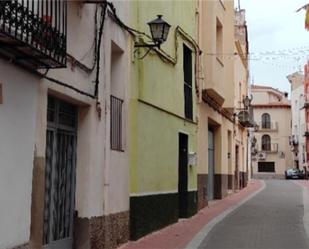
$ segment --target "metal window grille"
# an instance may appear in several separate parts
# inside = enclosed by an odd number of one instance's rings
[[[271,149],[271,140],[270,136],[266,135],[263,135],[262,138],[262,150],[265,151],[270,151]]]
[[[111,120],[110,135],[111,149],[114,150],[123,151],[122,140],[122,108],[123,100],[120,99],[112,95],[110,99],[111,103]]]
[[[264,113],[262,116],[262,128],[266,129],[270,129],[271,127],[271,119],[269,114],[268,113]]]

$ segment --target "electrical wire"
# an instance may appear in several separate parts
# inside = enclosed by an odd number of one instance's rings
[[[103,32],[105,17],[107,6],[106,4],[103,4],[101,12],[101,19],[99,32],[98,36],[96,61],[96,72],[95,87],[94,96],[97,97],[98,97],[99,78],[100,70],[100,62],[101,44],[102,40]]]

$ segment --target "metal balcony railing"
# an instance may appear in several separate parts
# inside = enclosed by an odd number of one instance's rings
[[[0,54],[18,64],[33,68],[58,68],[65,67],[66,63],[67,5],[67,0],[0,0]]]
[[[293,135],[289,137],[289,142],[290,146],[297,146],[298,144],[298,136],[297,135]]]
[[[308,108],[309,106],[309,93],[305,93],[302,97],[301,95],[300,103],[300,107],[303,108]]]
[[[259,152],[265,152],[274,153],[278,152],[278,143],[264,143],[266,144],[261,144],[258,149]]]
[[[305,135],[307,137],[308,136],[309,138],[309,124],[303,124],[301,127],[301,131],[304,137]]]
[[[257,131],[265,131],[263,130],[272,131],[277,131],[278,129],[278,122],[259,122],[258,124]]]

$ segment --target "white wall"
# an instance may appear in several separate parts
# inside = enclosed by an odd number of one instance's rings
[[[31,195],[33,161],[34,155],[36,109],[39,79],[7,62],[0,60],[0,81],[3,85],[3,104],[0,104],[0,248],[6,248],[25,243],[29,241],[30,227]]]
[[[300,168],[307,165],[306,164],[306,150],[302,147],[306,145],[306,140],[304,136],[303,126],[306,122],[305,121],[305,109],[302,108],[303,103],[304,96],[303,98],[304,92],[304,86],[302,83],[301,85],[294,89],[292,89],[291,96],[292,118],[292,135],[296,135],[298,140],[298,159]],[[303,163],[303,153],[305,156],[305,163]]]

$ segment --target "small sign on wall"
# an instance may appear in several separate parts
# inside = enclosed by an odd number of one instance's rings
[[[1,82],[0,83],[0,104],[3,104],[3,86]]]
[[[191,166],[196,166],[197,162],[197,154],[194,152],[190,152],[188,155],[188,165]]]

